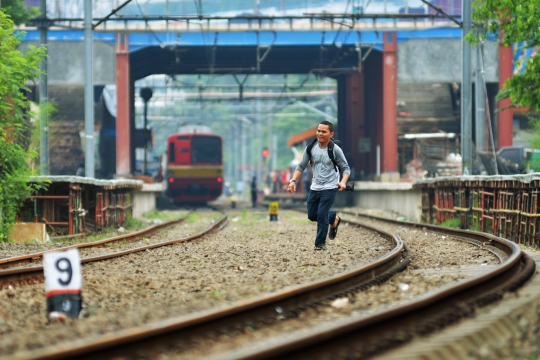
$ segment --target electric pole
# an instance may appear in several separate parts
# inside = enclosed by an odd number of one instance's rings
[[[94,113],[93,108],[94,104],[93,83],[93,66],[92,62],[93,52],[93,40],[92,17],[92,0],[84,0],[84,13],[85,17],[84,26],[85,48],[85,93],[84,97],[85,101],[85,167],[85,173],[86,177],[94,178],[94,139],[93,135],[94,131]]]
[[[471,0],[463,0],[462,5],[462,16],[463,20],[462,35],[462,73],[461,96],[461,128],[462,137],[461,141],[462,163],[462,175],[472,175],[472,102],[471,79],[471,47],[465,36],[471,31]]]

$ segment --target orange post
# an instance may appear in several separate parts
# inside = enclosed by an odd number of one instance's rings
[[[397,38],[395,32],[385,32],[383,36],[384,40],[383,57],[383,128],[381,152],[381,172],[394,172],[398,171],[397,132],[398,130],[397,121]]]
[[[508,109],[498,113],[498,129],[497,133],[498,147],[499,149],[506,146],[512,146],[513,142],[513,110]],[[499,89],[502,89],[504,84],[513,74],[513,48],[502,45],[503,34],[501,30],[499,49]],[[500,109],[511,106],[511,99],[506,99],[499,102],[498,108]]]

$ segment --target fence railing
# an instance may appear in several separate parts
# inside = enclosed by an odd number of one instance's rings
[[[506,176],[471,176],[434,178],[415,182],[413,186],[422,190],[422,222],[442,224],[451,222],[458,223],[461,228],[487,232],[503,237],[528,246],[540,247],[540,173]]]

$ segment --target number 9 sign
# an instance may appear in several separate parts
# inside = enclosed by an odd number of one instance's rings
[[[78,317],[82,305],[81,290],[82,282],[80,260],[80,256],[77,249],[71,249],[64,252],[52,252],[43,254],[43,263],[45,279],[45,288],[47,300],[47,305],[49,313],[56,312],[64,313],[71,317]]]

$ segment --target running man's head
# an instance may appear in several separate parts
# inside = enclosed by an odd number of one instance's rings
[[[316,134],[319,144],[323,146],[323,147],[327,145],[334,134],[333,128],[333,124],[331,122],[327,121],[323,121],[319,123]]]

